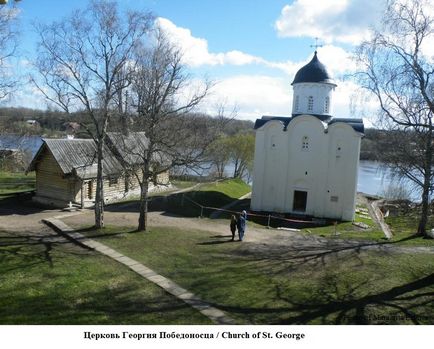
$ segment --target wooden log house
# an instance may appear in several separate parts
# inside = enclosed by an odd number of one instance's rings
[[[92,139],[43,139],[43,143],[29,165],[27,172],[36,171],[36,193],[32,200],[45,205],[62,208],[71,205],[82,207],[90,207],[94,205],[97,173],[96,144]],[[147,146],[147,139],[143,132],[131,133],[127,136],[114,132],[107,135],[103,153],[104,198],[106,203],[116,202],[126,198],[140,194],[140,188],[138,180],[135,174],[125,170],[126,167],[137,168],[142,162],[142,154]],[[150,183],[150,191],[166,189],[170,183],[168,171],[157,176],[156,180]]]

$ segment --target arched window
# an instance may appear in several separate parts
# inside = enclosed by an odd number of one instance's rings
[[[302,141],[302,151],[308,151],[309,147],[309,138],[307,136],[303,136]]]
[[[330,98],[327,96],[325,99],[325,113],[329,113],[330,102]]]
[[[295,112],[298,112],[299,110],[299,96],[297,96],[299,95],[295,96],[294,108]]]
[[[314,99],[313,101],[313,96],[309,96],[308,99],[308,111],[313,111],[313,105]]]

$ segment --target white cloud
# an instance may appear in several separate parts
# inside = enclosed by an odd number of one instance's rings
[[[292,99],[293,93],[291,85],[290,87],[291,80],[287,78],[277,78],[260,75],[240,75],[221,80],[213,89],[213,93],[209,95],[200,108],[203,111],[212,115],[216,112],[215,108],[221,101],[225,101],[228,110],[235,106],[237,107],[238,113],[237,118],[242,119],[254,120],[264,115],[291,116],[292,110]],[[363,118],[366,126],[370,127],[374,124],[378,108],[378,104],[374,98],[370,98],[365,94],[361,93],[359,86],[353,82],[349,81],[337,81],[337,87],[334,93],[333,102],[333,116],[339,118]]]
[[[351,58],[351,53],[343,49],[343,48],[331,45],[326,45],[318,50],[318,57],[321,62],[325,65],[328,71],[332,76],[336,78],[342,74],[352,72],[356,70],[356,66],[355,62]]]
[[[247,54],[237,50],[233,50],[223,54],[218,54],[223,56],[222,59],[223,63],[231,64],[236,65],[240,65],[256,63],[262,63],[265,61],[264,60],[258,57]]]
[[[264,115],[277,115],[290,116],[291,112],[291,95],[290,81],[286,78],[276,78],[260,75],[239,75],[220,80],[214,87],[212,92],[203,105],[204,111],[212,114],[216,105],[224,101],[229,109],[235,106],[238,111],[238,118],[254,120]]]
[[[220,65],[229,64],[233,65],[260,64],[267,67],[277,69],[283,72],[282,77],[275,77],[264,75],[237,75],[221,79],[216,85],[211,93],[200,107],[202,111],[213,114],[217,105],[224,101],[228,109],[237,108],[239,118],[254,120],[264,115],[275,115],[290,116],[292,111],[292,90],[291,83],[297,71],[312,59],[312,54],[303,61],[296,62],[289,60],[285,62],[274,62],[236,50],[227,52],[213,53],[209,52],[207,40],[193,37],[190,30],[178,27],[167,19],[159,18],[159,24],[172,40],[177,43],[185,54],[184,63],[193,68],[203,65]],[[326,45],[318,50],[318,56],[321,62],[325,64],[330,74],[337,79],[354,70],[354,64],[351,60],[350,53],[339,47],[332,45]],[[336,117],[361,117],[361,108],[357,108],[357,86],[349,82],[342,83],[338,81],[338,87],[335,94],[334,107]],[[200,82],[196,81],[185,91],[181,100],[193,92],[193,86],[200,86]]]
[[[369,34],[369,27],[379,18],[383,5],[383,1],[371,0],[329,0],[325,1],[309,0],[296,0],[290,5],[285,5],[281,12],[281,15],[275,23],[275,27],[280,37],[317,37],[328,43],[337,41],[341,42],[354,44],[358,43]]]
[[[222,65],[226,64],[237,65],[242,65],[256,63],[262,63],[263,59],[262,58],[247,54],[237,50],[234,50],[222,53],[210,53],[208,47],[208,43],[206,39],[194,37],[189,29],[176,26],[174,23],[167,19],[159,17],[157,21],[162,30],[168,35],[169,39],[181,49],[183,53],[183,59],[184,63],[192,67],[197,67],[203,65]]]
[[[157,22],[172,42],[179,46],[184,54],[183,59],[185,64],[193,68],[205,65],[215,66],[218,65],[234,65],[238,66],[252,64],[260,64],[270,68],[279,69],[292,78],[300,67],[308,63],[311,58],[311,56],[302,62],[294,62],[289,60],[285,62],[277,62],[269,61],[261,57],[254,56],[237,50],[215,53],[209,52],[207,39],[194,37],[189,29],[179,27],[169,20],[164,18],[158,18]],[[349,58],[350,54],[343,49],[339,47],[331,45],[326,45],[320,49],[319,54],[320,59],[327,67],[333,76],[338,76],[354,68],[354,65]]]

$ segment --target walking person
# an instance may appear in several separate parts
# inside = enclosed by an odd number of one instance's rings
[[[244,236],[246,227],[247,212],[244,210],[243,210],[239,217],[238,222],[238,226],[237,224],[238,229],[239,241],[243,241]]]
[[[237,220],[235,215],[232,215],[231,218],[230,225],[230,229],[232,234],[232,238],[231,241],[234,241],[235,236],[235,232],[237,228]]]

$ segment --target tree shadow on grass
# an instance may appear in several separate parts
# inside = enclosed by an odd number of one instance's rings
[[[261,323],[265,321],[269,324],[278,325],[303,324],[402,324],[408,323],[417,324],[432,324],[434,320],[431,306],[434,293],[432,286],[434,285],[434,273],[409,283],[394,287],[386,291],[375,294],[370,294],[363,296],[357,296],[357,291],[363,284],[349,286],[343,292],[337,290],[343,287],[340,282],[332,278],[324,281],[323,290],[318,293],[311,294],[311,298],[306,298],[301,301],[279,289],[279,286],[275,286],[276,300],[282,306],[276,307],[250,307],[230,306],[214,302],[212,305],[229,313],[242,315],[253,323]]]
[[[15,270],[24,270],[39,264],[48,264],[50,268],[53,268],[53,259],[52,255],[55,249],[61,246],[68,245],[73,248],[66,248],[62,247],[62,250],[68,252],[68,254],[80,256],[87,253],[86,250],[77,249],[67,240],[55,235],[49,234],[45,235],[37,234],[30,234],[23,232],[8,232],[6,235],[3,231],[0,237],[0,264],[3,272],[9,272]]]
[[[212,302],[216,307],[254,323],[285,324],[310,324],[314,323],[331,324],[430,324],[434,323],[434,305],[432,301],[434,294],[434,274],[422,277],[419,273],[412,276],[415,280],[401,285],[397,281],[390,289],[375,293],[377,281],[379,289],[384,289],[384,285],[391,285],[380,281],[387,277],[387,270],[367,277],[368,272],[377,266],[377,259],[393,253],[393,249],[378,243],[350,244],[342,240],[320,239],[320,243],[316,241],[299,236],[292,245],[238,244],[239,248],[223,251],[222,259],[232,259],[232,266],[222,263],[221,273],[215,268],[208,275],[201,271],[198,282],[203,299],[207,299],[208,290],[218,284],[223,288],[237,288],[246,282],[250,282],[242,268],[235,272],[227,269],[245,265],[253,268],[261,275],[269,275],[274,287],[266,291],[265,304],[276,304],[276,306],[255,306],[255,302],[241,302],[252,306],[232,305],[240,302]],[[296,287],[291,283],[292,275],[297,276]],[[253,293],[242,296],[256,298],[257,294]],[[347,267],[335,269],[334,265],[347,265]],[[357,277],[351,277],[352,270],[357,273]],[[366,251],[372,251],[376,254],[365,255]],[[316,275],[309,281],[312,272]],[[222,254],[221,250],[216,250],[216,254]],[[307,291],[301,291],[301,284]],[[306,282],[301,281],[306,274]],[[367,262],[369,268],[363,268]],[[199,245],[212,244],[208,242]]]
[[[78,279],[77,283],[71,293],[66,289],[60,290],[55,287],[46,287],[39,282],[28,283],[27,288],[39,291],[31,295],[24,292],[8,292],[2,296],[2,315],[0,319],[0,324],[38,324],[42,325],[59,324],[146,324],[184,324],[207,323],[207,320],[198,313],[194,312],[186,303],[166,294],[158,288],[141,280],[129,286],[124,284],[125,280],[114,288],[102,285],[96,290],[90,290],[86,287],[87,283]],[[61,278],[69,278],[64,274]]]
[[[434,291],[432,287],[434,284],[434,273],[411,282],[394,287],[386,291],[375,294],[369,294],[361,297],[356,295],[356,288],[347,288],[347,292],[339,294],[335,291],[330,293],[337,296],[335,299],[322,295],[322,297],[317,295],[303,302],[298,302],[284,295],[279,292],[279,299],[284,301],[289,304],[292,311],[300,314],[287,317],[278,323],[281,324],[305,324],[320,318],[322,323],[330,323],[330,317],[334,317],[333,324],[349,323],[358,324],[366,324],[375,323],[380,324],[403,323],[409,321],[414,324],[426,323],[430,323],[434,322],[434,315],[426,310],[421,313],[417,308],[426,308],[432,301],[434,295]],[[331,287],[339,288],[338,283],[336,279],[332,278],[324,281],[324,289],[327,290]],[[378,308],[379,306],[382,310],[391,311],[385,314],[375,315],[372,307]]]
[[[306,282],[300,283],[300,274],[295,284],[291,284],[291,272],[288,276],[289,280],[270,278],[269,285],[265,291],[266,297],[261,299],[267,305],[261,306],[254,301],[241,302],[253,306],[233,305],[240,302],[234,301],[230,305],[226,302],[211,302],[213,306],[228,312],[230,316],[245,318],[252,324],[263,323],[284,325],[293,324],[434,324],[433,307],[432,300],[434,296],[434,274],[420,277],[413,281],[402,284],[398,284],[378,293],[373,292],[370,285],[375,285],[375,280],[368,276],[363,276],[353,279],[347,271],[343,273],[329,268],[323,271],[324,275],[309,282],[309,269],[306,273]],[[225,284],[219,283],[221,287],[228,285],[244,284],[247,280],[242,279],[248,277],[241,272],[238,274],[223,278]],[[210,282],[202,276],[199,281],[202,292],[207,293],[207,289],[212,287],[215,282],[212,278],[217,276],[210,275]],[[255,293],[243,293],[245,299],[258,297]],[[273,275],[273,267],[267,266],[268,273]],[[245,261],[234,261],[235,265],[249,263]],[[259,271],[259,266],[255,265]]]
[[[359,256],[362,251],[375,251],[383,254],[387,254],[413,247],[399,246],[400,242],[406,241],[416,238],[413,236],[394,241],[380,242],[361,240],[350,240],[321,238],[321,239],[309,237],[299,234],[294,234],[290,245],[286,244],[279,245],[276,243],[267,245],[267,249],[258,244],[249,244],[247,248],[235,251],[233,252],[256,261],[268,261],[278,263],[285,261],[290,262],[294,265],[310,264],[323,266],[327,263],[327,258],[342,258],[343,254],[349,257],[358,259],[361,266],[364,262]]]

